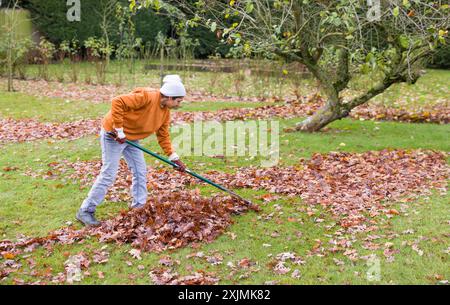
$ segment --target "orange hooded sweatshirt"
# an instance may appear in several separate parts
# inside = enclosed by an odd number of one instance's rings
[[[173,152],[169,131],[170,121],[170,111],[167,107],[161,108],[160,104],[161,96],[159,90],[151,91],[145,88],[136,88],[132,93],[118,96],[112,99],[111,109],[104,117],[102,123],[103,128],[107,131],[111,131],[115,128],[123,128],[127,139],[132,140],[138,140],[143,139],[156,132],[158,143],[167,155],[171,155]]]

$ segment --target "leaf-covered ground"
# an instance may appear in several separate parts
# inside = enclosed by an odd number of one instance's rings
[[[395,85],[384,93],[376,97],[367,104],[356,108],[351,112],[351,117],[358,119],[369,119],[411,122],[427,122],[448,124],[450,117],[450,102],[448,98],[450,91],[448,75],[444,71],[430,70],[419,81],[416,85],[399,84]],[[275,103],[271,108],[257,110],[257,114],[251,111],[237,109],[222,112],[217,120],[256,118],[265,118],[275,115],[282,117],[304,116],[310,114],[324,103],[323,99],[318,92],[311,92],[310,87],[305,85],[310,81],[304,81],[305,87],[299,88],[301,95],[297,97],[293,96],[291,90],[283,90],[284,95],[259,98],[244,96],[240,98],[230,93],[234,92],[232,83],[227,85],[230,87],[226,94],[209,94],[205,88],[198,88],[198,82],[194,81],[191,85],[189,78],[187,80],[188,95],[185,100],[189,102],[205,102],[209,104],[216,102],[242,103],[246,102],[250,105],[263,101]],[[66,102],[75,101],[88,101],[94,103],[109,103],[113,97],[119,94],[127,93],[136,86],[157,87],[158,81],[144,82],[144,77],[139,84],[118,86],[110,84],[99,85],[72,83],[64,83],[52,81],[36,80],[15,80],[16,90],[40,98],[44,97],[59,98]],[[356,87],[365,88],[370,85],[370,79],[361,78]],[[192,121],[192,113],[176,120]],[[205,112],[202,116],[206,119],[214,118],[214,113]],[[356,94],[357,90],[346,92],[347,98]],[[4,83],[6,79],[0,79],[0,84]]]
[[[44,123],[34,119],[24,119],[0,118],[0,143],[5,142],[19,142],[46,138],[61,139],[76,139],[85,135],[96,134],[99,132],[101,124],[101,118],[95,119],[87,119],[61,123]],[[222,122],[234,120],[261,120],[273,118],[287,118],[304,117],[313,113],[318,109],[323,102],[318,103],[312,103],[290,102],[286,104],[278,105],[270,105],[253,108],[239,108],[223,109],[215,111],[179,112],[172,113],[172,124],[188,123],[196,121],[217,121]],[[450,123],[450,104],[442,104],[434,105],[432,109],[414,109],[406,110],[402,108],[388,108],[381,106],[368,106],[364,105],[356,108],[349,116],[362,120],[366,119],[408,122],[420,122],[446,124]]]
[[[445,284],[449,281],[448,263],[449,249],[449,155],[448,94],[442,94],[442,79],[435,79],[437,72],[428,82],[413,88],[400,86],[401,91],[389,99],[405,98],[394,103],[376,100],[368,114],[334,123],[322,132],[313,134],[280,133],[280,165],[270,168],[258,168],[260,158],[236,157],[185,157],[186,163],[196,171],[231,188],[261,206],[261,212],[248,211],[246,207],[213,189],[148,158],[149,204],[143,211],[129,211],[131,175],[123,163],[117,181],[97,213],[104,226],[88,231],[75,222],[74,215],[100,169],[100,149],[95,134],[98,130],[98,120],[108,104],[47,99],[32,99],[16,93],[1,95],[0,104],[2,154],[0,160],[0,284],[102,283],[117,284],[316,284],[320,283],[357,284],[366,283]],[[260,105],[253,96],[246,103],[238,102],[222,103],[218,97],[212,107],[197,101],[186,106],[189,113],[176,112],[173,117],[188,123],[199,115],[223,119],[277,118],[282,128],[293,126],[300,118],[290,118],[285,102]],[[298,103],[298,116],[313,110],[317,102]],[[66,84],[76,96],[62,97],[77,100],[77,88],[65,83],[58,90],[64,94]],[[87,86],[83,99],[91,97],[99,87]],[[421,124],[384,122],[384,115],[398,121],[425,122]],[[152,138],[142,142],[152,150],[160,151]],[[99,102],[114,93],[115,88],[109,87]],[[21,107],[12,107],[17,96]],[[441,125],[427,123],[436,119]],[[387,114],[375,107],[392,111]],[[445,107],[430,109],[430,105]]]
[[[42,123],[36,120],[30,119],[17,120],[11,119],[0,119],[0,143],[5,143],[29,141],[47,138],[52,139],[77,139],[86,135],[98,133],[100,129],[101,120],[82,120],[73,122],[61,123]]]
[[[125,93],[134,87],[143,86],[157,88],[160,83],[160,70],[146,70],[144,66],[149,64],[145,61],[136,61],[137,66],[133,74],[118,78],[118,72],[119,66],[117,61],[111,61],[105,85],[91,84],[95,77],[95,67],[87,63],[83,63],[78,83],[71,83],[68,76],[70,69],[65,65],[57,64],[49,66],[51,82],[38,80],[38,65],[32,65],[27,68],[29,81],[15,80],[14,85],[16,90],[40,97],[44,96],[75,100],[86,100],[100,102],[109,102],[114,95]],[[271,100],[284,101],[291,100],[296,96],[310,97],[318,91],[317,84],[312,78],[306,77],[292,80],[290,75],[281,77],[266,77],[256,74],[249,76],[237,78],[235,73],[200,72],[190,71],[186,73],[178,71],[164,71],[168,74],[172,73],[180,74],[189,92],[188,100],[195,101],[250,101]],[[448,102],[448,97],[450,78],[446,70],[436,70],[428,69],[415,85],[405,84],[396,84],[381,95],[376,97],[371,103],[393,107],[428,105],[444,102]],[[371,75],[359,77],[350,84],[354,90],[349,91],[347,95],[354,95],[357,91],[372,86],[374,81]],[[65,83],[57,82],[55,76],[66,74]],[[0,85],[6,88],[6,78],[0,78]]]
[[[251,167],[238,168],[232,173],[223,173],[212,170],[204,176],[229,188],[249,188],[255,190],[264,190],[270,192],[260,198],[267,202],[274,201],[279,198],[276,194],[291,197],[298,196],[311,206],[320,205],[331,213],[339,226],[356,230],[367,230],[370,224],[375,225],[373,218],[379,215],[398,214],[398,211],[389,208],[389,204],[396,201],[409,202],[422,195],[428,195],[431,189],[436,189],[445,195],[447,181],[450,177],[450,168],[446,162],[447,155],[440,152],[417,150],[408,151],[402,150],[370,151],[362,154],[344,153],[314,154],[310,160],[305,160],[293,166],[265,168]],[[26,172],[33,177],[41,176],[45,179],[66,179],[79,182],[82,187],[90,187],[101,170],[101,161],[77,162],[73,163],[65,161],[61,163],[49,163],[49,171],[42,173]],[[167,189],[174,191],[183,190],[196,185],[196,179],[188,175],[164,169],[156,169],[149,167],[147,173],[149,193],[156,197]],[[107,199],[113,202],[131,201],[129,192],[132,176],[124,161],[122,161],[117,179],[107,194]]]
[[[17,91],[29,94],[38,97],[60,98],[67,100],[72,100],[89,101],[93,103],[108,103],[117,95],[130,93],[129,92],[134,88],[125,86],[109,85],[77,84],[79,83],[63,83],[54,81],[36,80],[15,80],[14,85]],[[243,98],[239,99],[234,96],[221,96],[205,94],[201,92],[193,90],[194,91],[189,91],[189,95],[184,99],[188,102],[202,101],[206,100],[211,101],[220,101],[235,102],[239,101],[258,102],[262,100],[258,98]],[[6,81],[1,78],[0,85],[1,85]],[[145,86],[151,89],[155,89],[158,87],[151,87]]]
[[[287,168],[276,167],[267,169],[241,168],[234,174],[211,172],[206,176],[231,188],[243,188],[262,189],[269,192],[259,198],[265,203],[275,201],[283,194],[290,198],[299,196],[307,205],[303,212],[313,217],[319,204],[331,217],[335,223],[327,228],[335,230],[326,248],[319,242],[312,253],[318,254],[341,252],[351,260],[358,260],[359,254],[352,245],[357,233],[377,234],[383,222],[379,215],[390,217],[407,212],[407,203],[430,193],[432,189],[438,189],[442,195],[446,194],[446,182],[449,177],[450,169],[446,162],[446,156],[440,152],[426,151],[383,150],[361,154],[340,153],[316,154],[309,160]],[[172,171],[148,168],[150,198],[145,208],[137,210],[123,211],[117,216],[104,221],[101,227],[88,230],[77,230],[69,228],[50,233],[48,237],[27,239],[17,242],[6,240],[0,242],[1,255],[9,259],[2,264],[2,278],[20,269],[12,259],[39,246],[50,247],[55,243],[66,244],[83,241],[86,235],[99,237],[99,242],[130,243],[136,256],[143,251],[159,252],[201,242],[212,242],[227,229],[232,222],[231,215],[245,212],[247,207],[232,199],[217,195],[209,199],[200,196],[199,191],[190,191],[186,188],[196,184],[191,177]],[[99,161],[78,162],[72,163],[67,162],[49,164],[50,169],[45,173],[36,173],[30,170],[26,174],[37,178],[78,181],[82,187],[89,187],[99,172],[101,165]],[[196,283],[209,284],[217,282],[221,279],[199,275],[181,278],[163,269],[151,270],[150,276],[156,284]],[[115,202],[130,201],[131,174],[122,161],[117,180],[108,193],[107,199]],[[305,264],[295,253],[287,252],[278,255],[276,264],[271,267],[276,274],[286,274],[292,270],[285,265],[287,260],[292,260],[298,265]],[[396,200],[405,204],[401,212],[391,207]],[[51,281],[67,281],[67,275],[56,274]],[[257,216],[264,221],[273,218],[275,212]],[[371,240],[366,241],[365,246],[374,249],[381,247]],[[394,253],[388,247],[383,254],[390,259]],[[294,223],[302,222],[299,218],[289,217],[288,221]],[[210,262],[222,261],[223,257],[212,256]],[[320,223],[326,220],[316,216],[313,222]],[[341,239],[344,234],[350,234],[351,238]],[[84,258],[87,266],[90,262],[89,258]],[[276,205],[276,211],[280,211],[281,207]],[[297,277],[297,270],[292,276]]]
[[[77,230],[69,227],[49,233],[46,237],[26,239],[16,242],[6,240],[0,241],[0,253],[6,260],[0,266],[0,275],[2,279],[17,270],[17,265],[12,259],[24,253],[30,253],[37,247],[50,247],[55,243],[67,245],[76,242],[81,243],[87,235],[98,237],[100,242],[114,242],[119,245],[130,243],[135,249],[130,252],[137,256],[142,251],[152,251],[159,252],[170,249],[176,249],[192,243],[211,242],[224,232],[232,222],[231,214],[241,214],[247,210],[247,206],[240,204],[234,199],[216,195],[213,199],[201,197],[198,191],[181,191],[175,192],[168,190],[158,192],[158,195],[151,196],[145,207],[137,210],[121,211],[119,215],[111,219],[105,220],[100,227]],[[89,264],[87,258],[85,266]],[[62,275],[56,275],[57,279]]]

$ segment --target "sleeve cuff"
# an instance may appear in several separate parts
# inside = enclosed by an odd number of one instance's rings
[[[127,137],[126,136],[124,133],[123,128],[115,128],[116,132],[117,132],[117,136],[122,139],[123,138]]]
[[[179,160],[179,155],[178,157],[177,153],[173,152],[169,157],[168,159],[171,161]]]

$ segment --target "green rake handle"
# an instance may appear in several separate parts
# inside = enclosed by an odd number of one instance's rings
[[[234,197],[239,199],[241,200],[246,204],[255,208],[256,207],[253,203],[248,200],[245,199],[239,195],[233,192],[218,184],[217,184],[210,180],[188,169],[185,169],[185,172],[192,176],[197,178],[221,190],[226,192]],[[124,141],[130,145],[135,147],[156,158],[164,162],[177,168],[179,167],[177,164],[163,157],[158,154],[147,149],[141,146],[140,145],[128,140]],[[110,137],[115,138],[115,134],[111,132],[107,132],[107,133]]]

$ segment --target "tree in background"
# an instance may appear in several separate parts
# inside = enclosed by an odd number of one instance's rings
[[[127,62],[128,72],[133,75],[133,81],[134,83],[135,61],[139,55],[143,47],[142,38],[136,38],[136,29],[132,14],[128,8],[121,5],[117,3],[115,16],[118,26],[118,31],[120,39],[117,47],[115,53],[116,58],[119,60],[119,84],[123,83],[122,82],[122,63],[125,59]]]
[[[111,49],[111,44],[110,37],[112,33],[116,27],[116,23],[117,21],[115,17],[117,6],[119,4],[119,0],[99,0],[97,6],[94,10],[98,17],[100,21],[100,26],[102,33],[102,37],[105,43],[106,49]],[[107,56],[105,64],[105,70],[109,63],[110,58]]]
[[[317,131],[333,121],[346,117],[353,108],[365,103],[377,95],[382,93],[395,83],[404,82],[415,83],[420,76],[421,70],[440,44],[446,43],[448,36],[450,9],[447,1],[405,0],[398,1],[370,0],[341,0],[337,1],[285,0],[266,1],[260,0],[223,1],[217,0],[199,0],[192,4],[182,0],[166,1],[144,0],[141,7],[162,7],[171,5],[189,16],[192,22],[208,26],[213,31],[221,31],[224,40],[241,49],[244,54],[263,53],[267,56],[276,56],[287,61],[302,63],[319,80],[321,87],[327,98],[325,105],[314,114],[298,124],[295,130],[312,132]],[[348,95],[352,88],[352,83],[363,75],[369,75],[373,81],[373,86]]]
[[[77,39],[73,39],[70,41],[65,40],[59,45],[58,52],[58,57],[65,67],[64,71],[65,70],[70,70],[70,80],[73,82],[77,82],[79,78],[79,73],[80,71],[79,64],[81,60],[80,51],[79,41]]]
[[[149,49],[155,48],[157,44],[157,36],[160,31],[164,36],[169,36],[171,28],[171,24],[169,18],[163,15],[160,15],[151,10],[139,10],[132,15],[132,20],[135,25],[136,32],[134,36],[142,38],[144,43],[148,46]]]
[[[441,45],[433,56],[428,66],[432,68],[445,69],[450,69],[450,44],[444,44],[446,45]]]
[[[64,40],[69,41],[73,39],[77,39],[83,41],[92,36],[100,37],[102,33],[100,26],[100,20],[95,11],[98,7],[98,0],[85,0],[81,1],[81,21],[70,22],[66,16],[68,8],[66,1],[54,1],[28,0],[21,5],[30,11],[33,23],[41,35],[45,36],[51,42],[58,45]]]
[[[109,59],[111,55],[114,50],[112,46],[107,44],[104,38],[89,37],[85,42],[84,40],[84,46],[86,47],[88,60],[94,63],[96,68],[97,83],[102,84],[106,83],[106,76],[107,64]]]
[[[39,64],[38,66],[39,70],[39,77],[43,78],[43,79],[48,81],[49,79],[48,67],[51,62],[53,57],[56,52],[56,48],[54,44],[43,37],[41,37],[39,43],[36,47],[37,52],[37,56],[35,58],[35,62]]]
[[[71,22],[67,20],[66,15],[68,7],[65,1],[52,1],[28,0],[22,1],[22,6],[30,11],[33,23],[42,35],[52,42],[58,45],[63,41],[68,41],[75,39],[81,42],[86,40],[90,37],[102,37],[110,43],[115,45],[119,44],[120,37],[117,30],[118,26],[114,17],[115,11],[110,10],[112,1],[116,2],[124,7],[128,7],[129,3],[128,0],[81,0],[81,22]],[[150,45],[154,44],[156,35],[161,31],[167,36],[169,35],[171,26],[170,21],[166,16],[160,15],[150,10],[142,10],[132,15],[132,20],[135,25],[136,37],[142,38],[143,42]],[[107,16],[111,18],[103,18]]]
[[[14,69],[16,64],[27,54],[31,44],[30,38],[20,32],[23,23],[28,21],[28,19],[23,17],[23,12],[18,6],[18,0],[8,2],[6,9],[2,11],[2,17],[0,21],[1,28],[0,39],[0,64],[6,68],[7,80],[7,91],[14,91],[13,85]]]

